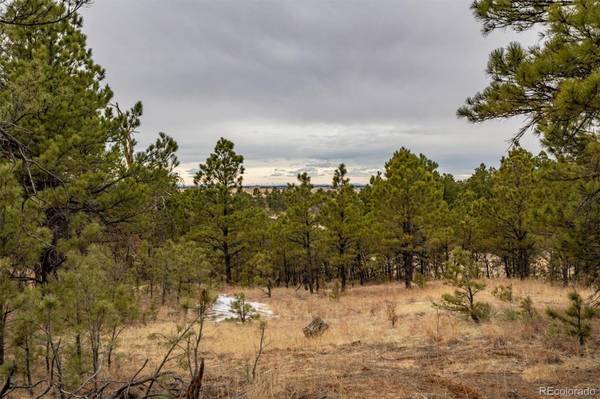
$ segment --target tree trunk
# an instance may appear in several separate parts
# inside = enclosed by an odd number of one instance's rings
[[[341,265],[340,269],[341,285],[341,291],[345,291],[347,283],[346,273],[346,269],[345,265]]]
[[[222,230],[223,236],[223,240],[222,247],[224,259],[225,267],[226,281],[227,285],[232,283],[232,260],[229,248],[229,239],[228,241],[229,233],[229,229],[226,225]],[[227,216],[228,212],[224,212],[224,216]]]
[[[4,342],[5,340],[5,328],[6,324],[7,314],[4,310],[2,310],[2,314],[0,314],[0,366],[4,364],[5,358]]]
[[[284,249],[283,254],[283,265],[285,280],[285,287],[288,288],[289,288],[290,278],[290,272],[286,253]]]
[[[518,270],[519,276],[522,280],[530,276],[529,264],[529,256],[527,248],[521,248],[517,250],[515,262],[516,269]]]
[[[486,254],[485,256],[484,254],[483,258],[485,266],[486,274],[486,276],[488,279],[491,278],[490,267],[489,260]]]
[[[176,296],[176,302],[179,306],[180,300],[182,289],[182,280],[180,277],[178,280]]]
[[[231,256],[227,251],[224,256],[225,264],[226,280],[227,284],[231,284],[232,282],[232,261]]]
[[[509,264],[509,260],[508,256],[504,256],[503,258],[503,262],[504,264],[506,277],[510,279],[512,276]]]
[[[412,281],[413,277],[413,254],[409,252],[405,252],[403,255],[404,271],[404,277],[405,287],[407,288],[411,288]]]
[[[566,287],[568,286],[569,274],[569,265],[566,263],[565,262],[562,266],[562,278],[563,286]]]
[[[77,362],[77,372],[80,376],[84,373],[83,372],[81,368],[82,364],[82,351],[81,336],[78,332],[75,337],[75,343]]]
[[[31,361],[31,353],[29,341],[29,337],[25,337],[24,345],[25,353],[25,367],[26,379],[29,387],[33,386],[32,385]],[[29,388],[29,392],[31,396],[32,393],[32,388]]]

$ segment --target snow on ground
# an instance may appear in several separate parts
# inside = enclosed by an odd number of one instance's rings
[[[230,318],[237,319],[237,315],[231,310],[231,304],[235,299],[235,297],[223,294],[219,294],[209,314],[212,320],[216,322],[220,322]],[[273,317],[273,312],[268,305],[258,302],[247,301],[248,304],[252,306],[261,318],[269,318]]]

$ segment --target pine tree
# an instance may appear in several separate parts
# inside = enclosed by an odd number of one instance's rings
[[[286,204],[285,197],[281,190],[276,187],[267,193],[266,198],[266,203],[269,210],[276,213],[281,212],[286,210]]]
[[[18,281],[27,281],[30,276],[25,266],[36,262],[44,241],[49,239],[49,232],[40,226],[43,217],[39,205],[31,201],[23,202],[22,195],[22,188],[19,184],[14,172],[18,170],[18,166],[0,161],[0,366],[5,362],[5,348],[8,342],[7,338],[9,329],[9,316],[21,308],[21,299],[19,294],[23,288],[23,284]]]
[[[8,317],[14,310],[14,299],[18,291],[15,282],[11,280],[6,266],[3,261],[0,265],[0,366],[5,363],[5,346]]]
[[[293,184],[288,187],[288,209],[285,216],[287,223],[285,224],[287,232],[286,235],[289,241],[297,247],[300,257],[299,262],[302,266],[301,281],[305,288],[312,293],[319,288],[319,279],[318,248],[323,235],[320,223],[320,207],[323,201],[320,193],[313,192],[313,186],[310,178],[306,172],[297,175],[299,184]]]
[[[436,171],[437,165],[423,155],[417,156],[411,153],[408,149],[402,148],[394,153],[392,158],[385,165],[385,179],[379,179],[373,184],[374,196],[378,198],[377,205],[378,218],[387,236],[388,244],[394,256],[400,256],[402,262],[405,286],[409,289],[413,276],[415,255],[423,251],[426,240],[425,229],[431,222],[431,215],[437,211],[443,204],[443,193],[439,178]]]
[[[514,277],[527,278],[531,273],[531,258],[535,249],[535,242],[531,224],[531,220],[534,203],[534,194],[537,184],[536,170],[537,166],[537,161],[532,154],[521,148],[515,148],[501,161],[501,165],[498,171],[492,175],[490,197],[482,200],[478,204],[478,213],[487,235],[494,238],[493,244],[493,252],[505,260],[507,277]]]
[[[547,1],[527,0],[512,1],[490,0],[475,0],[472,5],[475,15],[483,24],[484,32],[507,28],[519,31],[534,29],[542,31],[544,35],[539,44],[526,48],[516,42],[491,53],[487,69],[491,84],[481,92],[468,99],[465,105],[457,113],[473,122],[517,116],[525,117],[527,121],[520,132],[515,136],[515,141],[530,128],[540,135],[545,146],[561,163],[575,162],[580,168],[578,174],[569,176],[569,181],[578,188],[569,187],[567,191],[579,190],[581,194],[578,213],[581,217],[580,221],[569,221],[571,215],[559,216],[554,222],[572,222],[579,226],[567,235],[574,247],[585,251],[571,251],[566,248],[559,249],[556,257],[566,270],[566,261],[585,271],[588,278],[596,280],[596,284],[600,287],[600,277],[597,272],[597,261],[591,260],[600,258],[600,249],[598,245],[600,213],[597,205],[600,201],[600,189],[598,163],[589,160],[597,159],[600,152],[600,138],[598,134],[598,92],[600,56],[597,51],[599,37],[598,30],[600,23],[600,4],[594,0],[570,1],[551,0]],[[565,259],[567,252],[572,252],[569,259]]]
[[[85,255],[70,253],[67,261],[68,267],[51,280],[47,291],[57,299],[57,311],[62,321],[63,334],[72,334],[75,344],[74,352],[70,356],[77,366],[74,370],[66,370],[78,377],[83,370],[90,370],[92,375],[96,374],[102,366],[102,353],[112,353],[121,329],[136,318],[137,298],[131,293],[130,282],[125,275],[119,279],[119,264],[114,261],[103,247],[91,246]],[[84,360],[89,361],[90,368],[83,366]]]
[[[124,139],[121,119],[115,115],[110,104],[113,92],[104,83],[104,70],[93,61],[81,28],[83,20],[76,14],[64,19],[64,7],[50,0],[36,0],[36,7],[47,10],[45,18],[58,19],[56,23],[30,26],[16,25],[0,25],[0,33],[3,38],[3,55],[0,59],[0,73],[3,84],[0,89],[1,151],[3,158],[18,161],[14,172],[22,189],[23,202],[34,202],[44,214],[43,225],[52,235],[38,255],[38,262],[31,267],[37,281],[44,283],[65,262],[67,249],[74,245],[83,245],[80,235],[88,224],[96,224],[116,230],[133,222],[139,214],[147,210],[143,203],[147,191],[137,175],[137,169],[128,169],[123,164],[123,146],[119,145]],[[17,0],[11,3],[14,8],[29,7],[32,3],[27,0]]]
[[[264,291],[270,299],[272,295],[272,289],[274,288],[276,281],[276,271],[270,255],[263,251],[259,251],[250,259],[249,264],[255,274],[254,284],[264,287]]]
[[[570,306],[564,313],[562,313],[554,309],[547,309],[546,313],[552,318],[561,322],[565,327],[568,334],[577,338],[580,345],[584,345],[586,339],[590,336],[591,330],[591,326],[589,322],[598,315],[598,310],[588,306],[577,292],[574,291],[569,294]]]
[[[572,1],[552,1],[523,0],[515,1],[487,0],[475,0],[472,6],[476,16],[483,23],[484,31],[488,32],[496,29],[511,28],[518,31],[531,29],[536,26],[544,31],[544,39],[540,44],[527,48],[513,42],[506,47],[496,50],[490,55],[487,70],[492,82],[485,90],[468,99],[466,104],[457,113],[475,122],[491,119],[518,116],[527,117],[527,121],[517,138],[530,128],[541,134],[544,143],[552,153],[580,156],[590,141],[597,141],[598,110],[596,105],[598,97],[598,74],[595,72],[600,64],[600,57],[595,50],[598,42],[597,28],[600,24],[600,4],[594,0]]]
[[[231,283],[233,279],[232,272],[234,258],[242,249],[243,243],[240,237],[240,232],[243,222],[240,218],[240,198],[237,194],[241,191],[244,170],[243,163],[243,157],[235,152],[233,143],[227,139],[221,138],[217,143],[213,152],[208,158],[204,164],[200,164],[199,170],[194,178],[194,182],[200,190],[201,198],[201,206],[205,206],[202,212],[206,226],[198,232],[198,239],[210,246],[219,253],[222,261],[227,283]]]
[[[344,291],[346,287],[348,270],[350,262],[355,255],[354,245],[356,240],[357,224],[360,215],[358,197],[347,176],[347,170],[345,164],[340,164],[334,172],[332,184],[333,190],[329,193],[329,198],[324,204],[322,212],[323,216],[323,224],[327,231],[327,239],[333,248],[333,253],[331,259],[332,264],[336,266],[341,283],[341,290]]]
[[[485,289],[485,284],[478,281],[481,275],[480,264],[474,260],[471,253],[461,249],[457,248],[452,252],[452,256],[446,272],[446,279],[448,283],[456,288],[453,294],[446,294],[442,295],[442,301],[438,303],[433,303],[435,307],[442,309],[461,313],[467,316],[476,323],[486,320],[489,316],[491,311],[490,305],[484,302],[477,302],[475,298],[478,293]]]

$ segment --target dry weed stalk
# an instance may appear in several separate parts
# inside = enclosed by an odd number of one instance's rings
[[[386,315],[387,319],[391,324],[392,328],[394,328],[399,318],[397,314],[396,307],[396,303],[390,301],[386,301]]]

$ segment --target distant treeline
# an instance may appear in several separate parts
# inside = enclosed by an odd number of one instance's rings
[[[189,245],[202,247],[211,261],[210,275],[233,283],[296,286],[301,285],[310,291],[318,290],[322,283],[337,279],[344,289],[348,281],[360,283],[399,279],[409,288],[417,272],[420,278],[436,278],[442,276],[452,249],[458,247],[470,251],[488,277],[499,276],[526,278],[532,276],[568,282],[574,279],[592,281],[596,270],[598,232],[590,221],[598,217],[598,204],[587,200],[594,191],[585,191],[576,177],[585,171],[585,166],[556,161],[543,153],[536,156],[517,146],[508,153],[497,170],[481,164],[467,180],[457,182],[452,175],[439,173],[435,162],[402,147],[385,165],[385,172],[372,177],[370,183],[358,191],[353,188],[343,163],[335,170],[331,186],[315,189],[306,173],[298,175],[297,183],[264,192],[256,188],[252,193],[242,190],[243,158],[234,151],[233,143],[222,138],[205,164],[200,165],[195,187],[178,193],[172,207],[184,214],[179,235],[168,239],[185,241]]]

